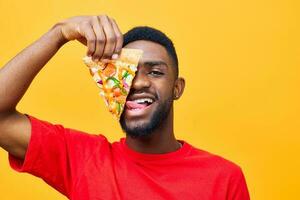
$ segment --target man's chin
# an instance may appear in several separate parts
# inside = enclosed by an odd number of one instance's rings
[[[148,110],[147,114],[135,116],[131,115],[130,116],[126,110],[122,114],[120,120],[120,124],[123,130],[126,134],[127,135],[133,137],[145,137],[150,135],[154,133],[165,121],[170,113],[170,112],[172,105],[172,99],[169,99],[164,102],[160,104],[156,104],[160,106],[154,107],[150,107],[153,109]]]
[[[154,128],[152,123],[151,125],[151,120],[148,119],[150,118],[144,119],[131,119],[129,120],[125,117],[119,121],[123,130],[126,134],[127,136],[134,137],[145,137],[151,135],[152,132],[155,127]]]

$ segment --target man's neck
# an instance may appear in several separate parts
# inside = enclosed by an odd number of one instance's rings
[[[129,148],[133,150],[141,153],[152,154],[160,154],[167,153],[175,151],[180,148],[180,144],[176,139],[173,130],[173,117],[171,114],[162,125],[158,128],[150,135],[146,137],[134,138],[133,138],[129,136],[126,137],[126,143]]]

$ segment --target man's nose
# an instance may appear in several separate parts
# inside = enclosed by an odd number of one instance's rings
[[[142,73],[144,72],[138,70],[136,73],[136,75],[134,79],[133,78],[132,88],[136,90],[140,90],[145,88],[149,88],[151,84],[148,76],[146,75],[148,74]]]

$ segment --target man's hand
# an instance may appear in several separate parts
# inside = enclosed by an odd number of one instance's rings
[[[77,40],[88,46],[87,55],[92,57],[94,61],[98,61],[101,59],[107,59],[116,58],[120,52],[122,47],[123,41],[123,36],[121,32],[114,19],[111,18],[105,15],[101,15],[97,16],[79,16],[70,18],[63,21],[56,25],[61,28],[60,29],[63,37],[66,41]]]

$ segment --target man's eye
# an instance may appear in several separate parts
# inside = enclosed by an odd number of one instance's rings
[[[165,74],[159,71],[152,71],[148,73],[155,76],[160,76]]]

